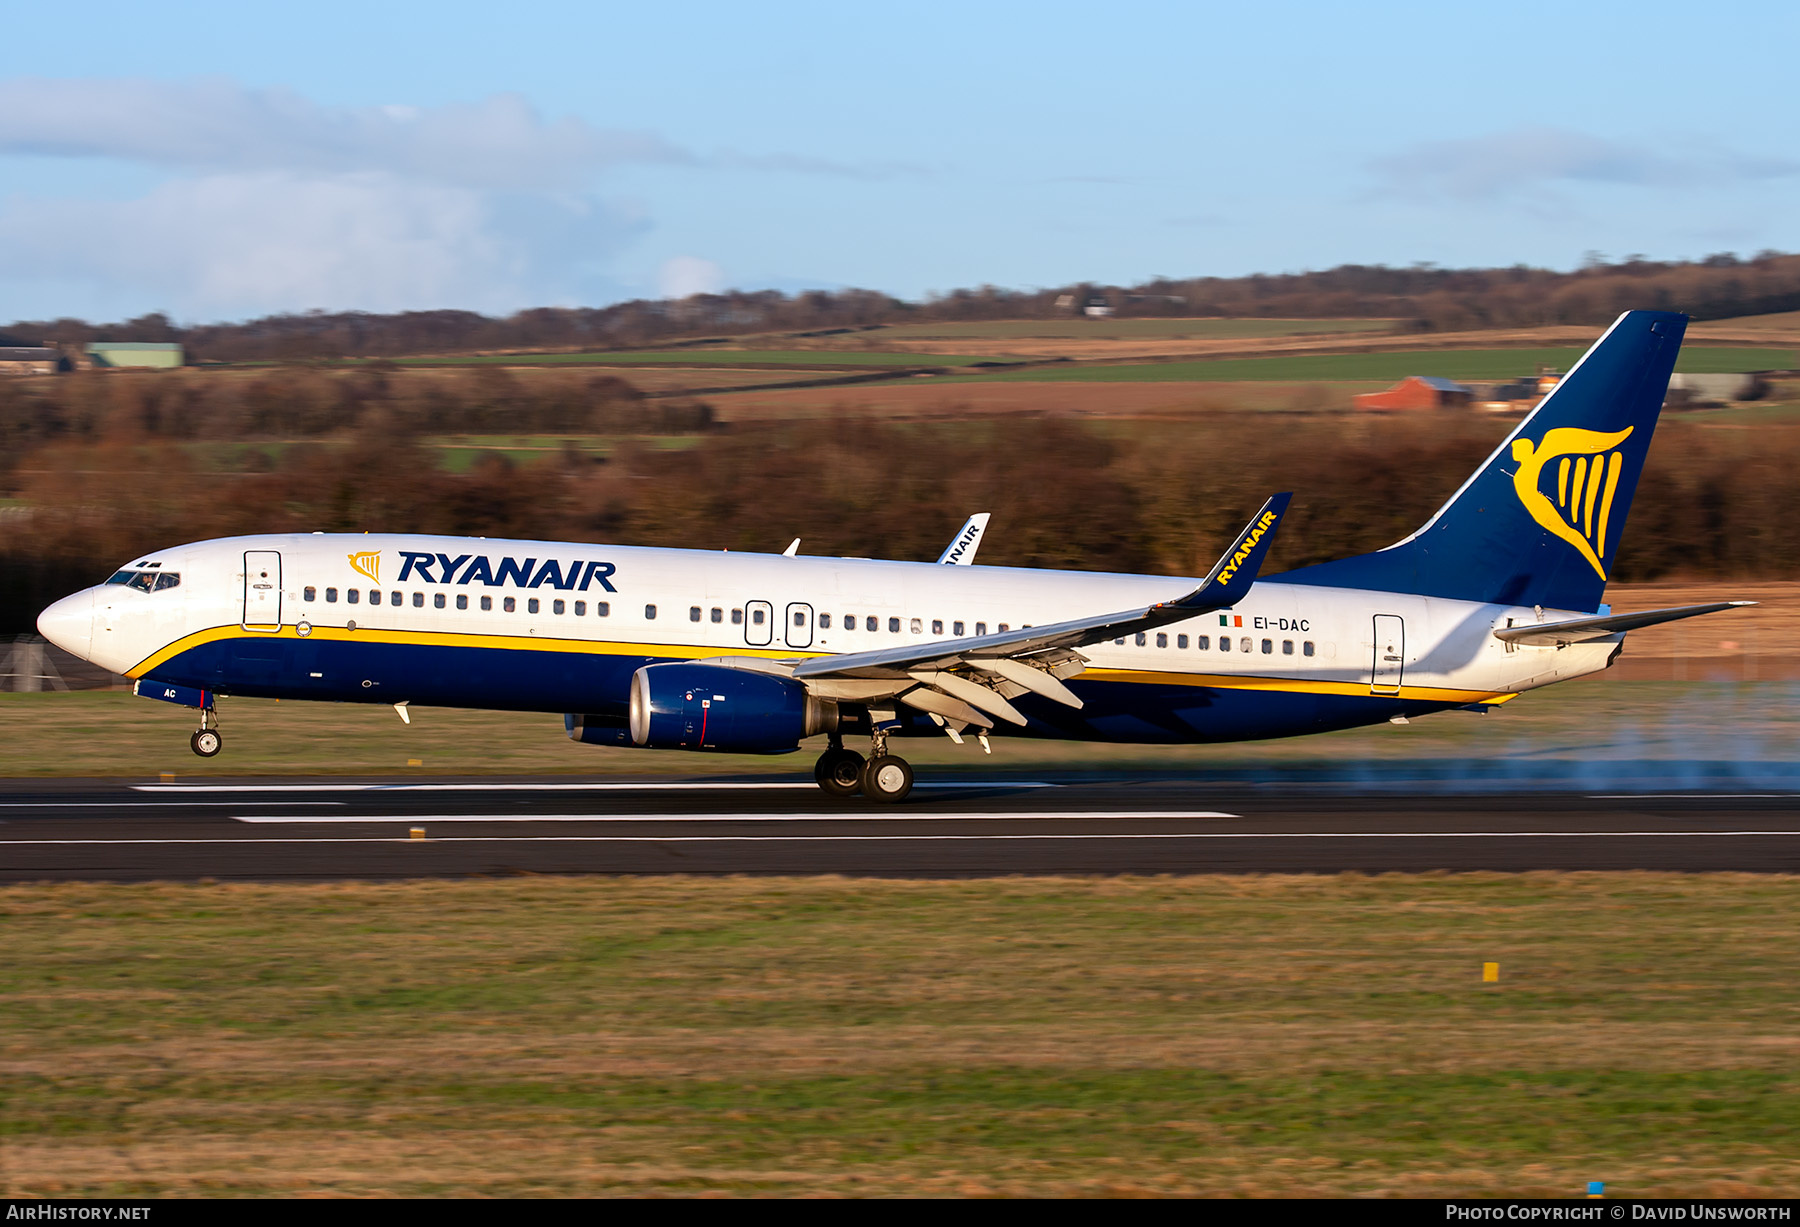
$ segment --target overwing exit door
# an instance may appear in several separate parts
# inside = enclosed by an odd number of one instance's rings
[[[811,646],[813,635],[814,610],[810,604],[800,603],[790,603],[787,607],[785,623],[785,634],[787,647],[804,648]]]
[[[1378,694],[1398,694],[1402,684],[1404,663],[1404,619],[1397,615],[1375,615],[1373,619],[1374,631],[1371,692]]]
[[[774,629],[773,623],[774,617],[771,604],[766,601],[749,601],[746,606],[746,618],[744,628],[746,643],[752,646],[765,646],[771,643]]]
[[[281,628],[281,557],[278,551],[245,551],[244,607],[242,624],[245,630],[276,632]]]

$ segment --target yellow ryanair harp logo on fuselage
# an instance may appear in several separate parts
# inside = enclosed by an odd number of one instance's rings
[[[1623,455],[1615,448],[1633,433],[1632,426],[1613,434],[1566,426],[1549,430],[1537,444],[1524,438],[1513,441],[1511,452],[1520,465],[1513,479],[1520,502],[1537,523],[1575,548],[1604,581],[1607,577],[1602,561],[1606,548],[1610,511],[1623,467]],[[1554,470],[1554,499],[1541,486],[1546,466],[1557,460]]]
[[[365,551],[348,554],[348,560],[354,569],[366,576],[376,583],[380,582],[379,575],[380,551]]]

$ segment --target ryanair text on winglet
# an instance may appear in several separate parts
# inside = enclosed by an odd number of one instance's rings
[[[1228,585],[1238,569],[1254,550],[1260,540],[1279,517],[1275,511],[1266,511],[1245,535],[1241,542],[1219,574],[1216,582],[1222,585]]]

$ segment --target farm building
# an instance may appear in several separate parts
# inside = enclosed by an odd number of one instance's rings
[[[46,346],[38,347],[9,347],[0,347],[0,373],[18,375],[53,374],[69,370],[71,365],[67,357],[58,349]]]
[[[1356,409],[1375,411],[1427,409],[1465,406],[1473,399],[1471,389],[1465,385],[1445,378],[1425,376],[1410,376],[1390,388],[1380,392],[1360,394],[1353,398]]]
[[[1677,372],[1671,376],[1666,403],[1672,405],[1758,400],[1767,395],[1771,386],[1762,375],[1751,373],[1689,374]]]
[[[92,342],[86,346],[86,352],[95,365],[103,369],[127,368],[173,369],[183,366],[184,357],[181,345],[172,343],[103,342]]]

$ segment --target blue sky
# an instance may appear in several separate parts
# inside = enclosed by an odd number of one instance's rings
[[[0,48],[0,320],[69,314],[108,320],[160,309],[190,323],[288,310],[462,307],[492,312],[729,288],[865,286],[909,297],[986,283],[1016,287],[1386,263],[1578,265],[1587,252],[1672,258],[1800,247],[1800,151],[1790,70],[1800,7],[1774,4],[1241,5],[1175,4],[615,4],[312,3],[305,6],[176,3],[97,5]]]

